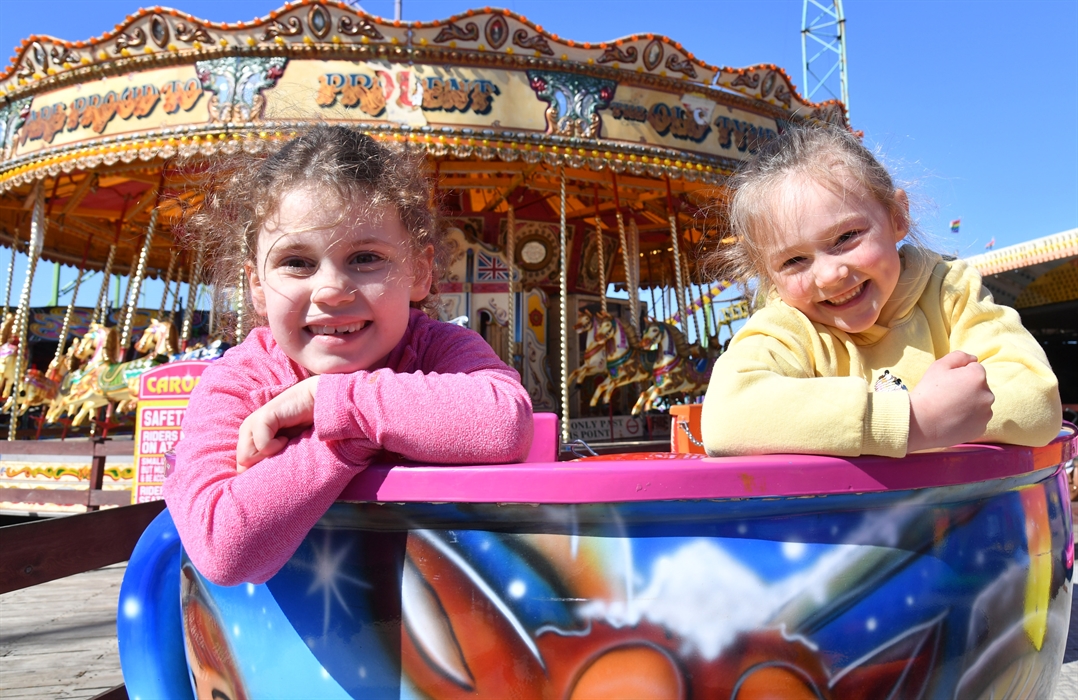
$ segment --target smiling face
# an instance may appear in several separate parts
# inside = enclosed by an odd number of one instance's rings
[[[896,289],[901,269],[896,243],[906,236],[908,228],[908,202],[902,190],[895,190],[895,201],[903,213],[895,215],[856,184],[850,184],[841,192],[835,192],[807,174],[796,173],[788,176],[774,190],[772,227],[764,234],[760,250],[762,263],[781,299],[813,321],[851,333],[864,332],[876,322],[884,305]]]
[[[408,233],[393,209],[367,211],[362,200],[342,208],[336,196],[301,187],[285,193],[277,212],[259,231],[256,260],[247,270],[255,310],[267,318],[274,339],[290,359],[315,374],[344,373],[379,368],[390,351],[400,342],[408,326],[410,303],[422,301],[429,293],[433,264],[433,248],[415,254]]]

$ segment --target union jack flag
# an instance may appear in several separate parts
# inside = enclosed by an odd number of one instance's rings
[[[492,282],[509,281],[509,268],[502,260],[495,255],[488,254],[481,251],[477,251],[476,266],[476,281],[485,282]]]

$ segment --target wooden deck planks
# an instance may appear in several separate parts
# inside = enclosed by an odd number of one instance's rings
[[[46,698],[89,699],[122,683],[116,639],[115,620],[120,583],[127,564],[119,564],[0,595],[0,696],[5,700],[37,700]]]

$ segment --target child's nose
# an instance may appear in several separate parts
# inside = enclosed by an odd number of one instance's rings
[[[320,270],[313,280],[314,288],[311,299],[314,303],[326,305],[337,305],[350,302],[355,299],[357,291],[355,285],[347,276],[332,268]]]
[[[814,267],[814,273],[818,287],[827,287],[841,282],[849,276],[849,270],[847,265],[840,260],[828,259],[817,260],[817,264]]]

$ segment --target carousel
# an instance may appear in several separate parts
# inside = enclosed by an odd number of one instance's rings
[[[441,288],[444,319],[462,319],[519,370],[536,408],[561,414],[564,440],[669,439],[662,409],[702,394],[714,358],[748,307],[739,299],[714,299],[731,284],[702,279],[695,262],[698,252],[722,242],[724,226],[714,212],[727,175],[788,121],[813,120],[846,124],[841,103],[811,104],[801,98],[783,70],[770,64],[735,70],[706,65],[676,42],[649,33],[597,44],[562,39],[508,11],[483,9],[429,24],[381,21],[339,3],[294,2],[256,22],[217,25],[165,8],[142,9],[105,36],[77,43],[35,35],[24,41],[12,66],[0,78],[0,242],[29,257],[21,297],[7,284],[3,396],[14,434],[17,416],[28,409],[47,425],[92,426],[135,405],[138,373],[192,344],[235,343],[247,329],[242,317],[227,324],[195,312],[201,283],[199,251],[178,252],[183,218],[205,195],[204,160],[241,150],[256,153],[313,123],[348,123],[381,139],[425,151],[453,254]],[[91,289],[75,287],[68,308],[30,309],[27,289],[42,262],[72,264]],[[145,279],[162,279],[165,291],[157,309],[137,307]]]
[[[425,151],[453,251],[441,289],[444,318],[469,325],[519,370],[535,407],[535,440],[524,464],[462,466],[374,465],[353,480],[280,572],[264,583],[222,587],[208,580],[187,560],[167,509],[143,533],[125,573],[117,619],[120,662],[130,697],[611,697],[822,698],[1049,697],[1058,678],[1070,615],[1075,550],[1065,471],[1078,442],[1072,425],[1045,448],[967,445],[895,460],[791,455],[714,459],[680,450],[558,461],[570,439],[655,438],[658,410],[696,397],[745,302],[722,294],[731,282],[701,279],[695,257],[727,237],[718,209],[729,173],[793,120],[847,124],[841,103],[808,104],[775,65],[730,69],[706,65],[672,40],[649,33],[597,44],[560,39],[514,13],[487,8],[428,23],[383,20],[341,4],[303,1],[249,23],[212,24],[164,7],[141,10],[104,36],[82,43],[30,36],[0,81],[0,226],[5,243],[29,256],[23,292],[14,300],[10,281],[4,335],[12,435],[20,410],[99,426],[136,404],[139,415],[155,404],[152,447],[171,429],[196,365],[176,355],[241,340],[250,319],[200,320],[195,311],[204,251],[178,252],[183,220],[211,188],[203,164],[221,154],[262,151],[313,123],[346,122],[385,141]],[[82,303],[50,311],[60,322],[52,351],[34,355],[30,283],[41,261],[75,265],[81,279],[104,280]],[[53,393],[31,408],[32,369],[46,360]],[[166,291],[157,309],[139,308],[140,286],[159,277]],[[109,286],[117,274],[128,279],[124,304]]]

